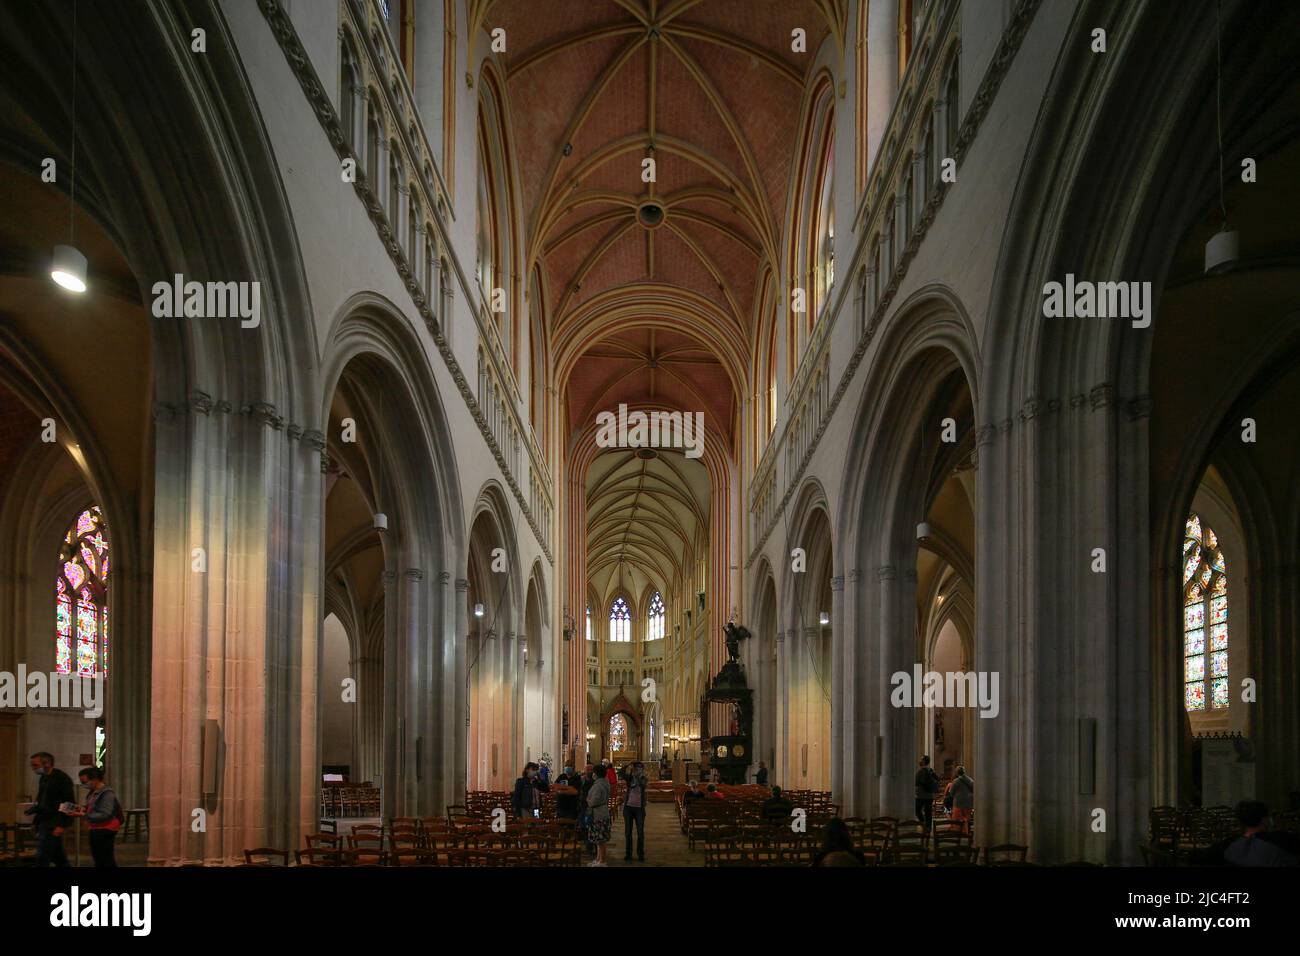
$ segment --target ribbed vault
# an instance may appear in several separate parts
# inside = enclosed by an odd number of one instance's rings
[[[710,482],[705,465],[676,451],[661,451],[652,458],[640,458],[634,450],[615,449],[600,454],[589,467],[587,485],[587,576],[602,598],[622,589],[638,595],[648,581],[665,594],[682,578],[708,541]]]
[[[594,299],[682,294],[709,301],[715,308],[697,314],[704,339],[750,341],[758,283],[765,265],[777,262],[803,84],[820,45],[829,32],[840,33],[842,4],[809,0],[770,0],[741,4],[720,0],[586,0],[548,4],[543,13],[532,0],[492,0],[474,6],[475,25],[506,30],[505,64],[530,260],[541,264],[555,337]],[[791,38],[795,29],[806,31],[807,52],[793,52]],[[655,182],[642,181],[644,159],[655,160]]]

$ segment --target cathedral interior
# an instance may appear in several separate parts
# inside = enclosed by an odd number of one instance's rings
[[[723,843],[689,801],[694,782],[729,800],[738,827],[776,784],[818,829],[839,818],[876,863],[906,858],[899,823],[920,814],[918,761],[926,755],[943,789],[926,798],[925,826],[949,824],[948,783],[974,780],[973,808],[952,813],[972,850],[1010,845],[1034,865],[1188,863],[1204,828],[1218,838],[1239,801],[1262,800],[1280,830],[1300,827],[1300,205],[1300,5],[1273,0],[64,0],[0,2],[0,823],[15,831],[38,793],[29,755],[46,751],[63,771],[99,766],[125,809],[119,864],[156,867],[248,865],[252,848],[312,852],[312,837],[374,823],[397,861],[407,820],[426,862],[578,861],[584,848],[551,837],[501,850],[441,836],[503,812],[517,832],[517,780],[610,761],[619,775],[639,762],[649,778],[650,862],[805,861],[798,846]],[[554,823],[557,795],[542,793],[538,823]]]

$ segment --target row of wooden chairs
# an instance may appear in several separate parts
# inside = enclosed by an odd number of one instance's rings
[[[580,866],[582,862],[581,848],[576,846],[561,848],[544,848],[534,851],[520,849],[485,847],[456,847],[443,850],[416,848],[400,849],[377,855],[368,849],[335,850],[328,848],[312,848],[294,851],[295,867],[359,867],[408,866],[425,867],[509,866],[522,867],[553,866]],[[288,851],[270,848],[245,850],[245,867],[290,866]]]
[[[355,785],[326,785],[321,788],[320,797],[320,815],[324,818],[338,818],[375,817],[380,814],[381,804],[381,797],[379,789],[370,783]]]
[[[36,853],[36,837],[34,829],[30,825],[20,824],[0,824],[0,866],[24,866],[34,864]]]

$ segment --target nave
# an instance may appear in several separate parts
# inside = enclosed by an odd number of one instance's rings
[[[0,3],[0,861],[11,867],[245,868],[258,853],[278,865],[585,865],[590,849],[621,866],[625,809],[647,816],[647,867],[807,865],[833,855],[871,865],[1012,862],[1041,867],[1186,867],[1293,858],[1300,803],[1299,423],[1300,155],[1300,9],[1288,2],[1057,0],[348,0],[331,5],[235,0]],[[1056,292],[1087,282],[1107,308],[1057,308]],[[762,821],[777,786],[807,828]]]

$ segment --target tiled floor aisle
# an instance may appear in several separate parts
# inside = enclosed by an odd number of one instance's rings
[[[633,832],[633,859],[630,863],[624,860],[624,823],[620,814],[613,822],[611,840],[607,848],[607,861],[610,867],[624,867],[701,867],[704,863],[704,854],[702,848],[694,852],[689,850],[686,837],[680,830],[674,805],[670,803],[650,803],[647,808],[645,831],[646,862],[638,862],[635,857],[635,828]]]

